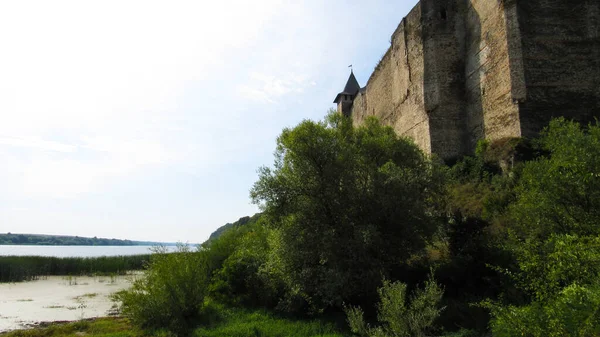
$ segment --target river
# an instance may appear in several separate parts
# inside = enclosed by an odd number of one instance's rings
[[[6,255],[13,256],[41,256],[64,257],[90,257],[109,256],[150,254],[152,246],[51,246],[29,245],[0,245],[0,256]],[[175,250],[176,246],[166,246],[169,251]]]

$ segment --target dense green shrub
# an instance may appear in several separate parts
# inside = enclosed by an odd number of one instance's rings
[[[540,140],[540,145],[548,154],[526,164],[517,190],[518,198],[511,208],[512,214],[515,220],[514,232],[521,239],[545,239],[554,234],[600,235],[600,164],[600,125],[591,125],[585,129],[575,122],[570,122],[561,118],[552,121]]]
[[[236,248],[223,262],[219,269],[214,271],[210,287],[210,296],[224,303],[235,305],[275,307],[281,294],[281,287],[278,287],[272,275],[268,275],[263,271],[269,251],[268,238],[269,230],[261,222],[250,225],[237,241]],[[214,240],[220,240],[220,237]]]
[[[526,306],[491,306],[494,319],[490,325],[494,336],[503,337],[521,336],[540,337],[565,337],[569,336],[584,337],[600,336],[600,288],[598,284],[590,286],[583,286],[572,284],[559,292],[553,299],[542,302],[536,301]]]
[[[442,310],[439,306],[444,290],[430,277],[423,288],[416,289],[407,302],[407,287],[405,283],[384,281],[383,286],[378,290],[380,301],[378,307],[378,318],[380,325],[373,327],[366,323],[363,317],[363,310],[358,307],[351,307],[346,309],[349,324],[353,333],[367,337],[420,337],[424,336],[433,329],[434,322]]]
[[[513,251],[519,263],[518,279],[523,287],[538,300],[544,301],[553,297],[565,287],[575,283],[580,285],[589,284],[600,270],[600,176],[600,159],[597,154],[600,153],[600,126],[592,125],[585,129],[578,124],[560,119],[551,122],[539,142],[542,148],[547,151],[547,155],[525,164],[520,182],[516,190],[517,198],[510,208],[514,223],[511,227],[511,235],[508,247]]]
[[[202,249],[207,255],[207,259],[208,267],[211,273],[221,268],[228,257],[232,255],[236,251],[243,236],[248,230],[246,227],[233,227],[226,230],[218,236],[218,238],[210,240],[202,244]]]
[[[131,289],[117,293],[113,298],[121,303],[121,310],[123,315],[131,319],[133,323],[145,329],[155,329],[166,328],[178,334],[183,334],[193,327],[201,316],[201,310],[204,304],[210,278],[207,260],[207,254],[201,251],[191,251],[188,246],[180,245],[175,253],[167,253],[166,249],[158,248],[152,256],[144,277],[135,281]]]
[[[544,242],[528,240],[517,247],[517,254],[520,270],[513,275],[518,286],[528,291],[533,299],[530,304],[522,306],[505,306],[488,302],[487,306],[492,310],[491,328],[497,336],[597,336],[600,332],[600,275],[600,237],[580,237],[576,235],[564,235],[554,234]]]
[[[515,284],[528,293],[531,299],[529,303],[521,306],[492,304],[488,302],[488,307],[492,309],[492,329],[497,336],[598,336],[600,332],[600,288],[598,282],[600,275],[600,178],[600,160],[597,155],[600,151],[600,127],[596,124],[583,129],[579,124],[562,119],[552,120],[539,142],[546,155],[526,163],[516,193],[516,201],[509,207],[513,222],[507,246],[514,254],[518,263],[518,270],[509,274],[515,280]]]

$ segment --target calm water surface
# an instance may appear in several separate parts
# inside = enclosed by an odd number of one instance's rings
[[[30,246],[24,245],[0,245],[0,256],[6,255],[17,256],[25,256],[29,255],[38,256],[67,257],[90,257],[107,256],[130,255],[137,255],[150,253],[151,246],[42,246],[34,245]],[[176,247],[170,246],[166,248],[170,251],[174,251]]]

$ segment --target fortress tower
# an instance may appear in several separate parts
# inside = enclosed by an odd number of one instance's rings
[[[496,140],[509,137],[533,137],[554,117],[563,116],[585,123],[600,117],[600,2],[596,0],[421,0],[401,22],[392,36],[390,47],[370,77],[365,87],[361,89],[352,72],[345,88],[335,99],[339,112],[352,118],[355,124],[359,124],[368,116],[376,116],[385,124],[392,126],[399,134],[410,137],[427,153],[434,153],[445,159],[472,153],[479,139]]]
[[[351,73],[348,79],[343,91],[338,94],[334,100],[333,103],[337,104],[338,111],[345,116],[350,116],[351,112],[352,104],[354,99],[361,89],[356,78],[355,77],[351,69]]]

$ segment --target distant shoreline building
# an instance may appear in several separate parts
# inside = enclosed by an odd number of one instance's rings
[[[533,137],[554,117],[561,116],[586,123],[600,117],[600,0],[421,0],[401,22],[391,38],[391,46],[373,72],[365,87],[361,88],[352,71],[343,91],[338,94],[334,100],[340,113],[351,117],[356,125],[369,116],[377,116],[384,124],[392,126],[398,134],[410,137],[427,153],[435,153],[445,160],[472,153],[479,139],[496,140],[509,137]]]

